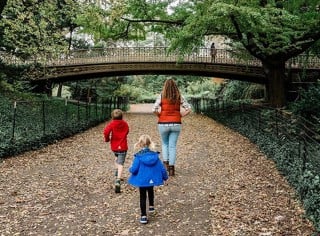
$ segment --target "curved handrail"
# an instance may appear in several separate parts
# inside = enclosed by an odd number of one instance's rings
[[[257,59],[249,55],[245,55],[243,52],[224,49],[218,49],[215,58],[212,58],[210,54],[210,48],[198,48],[188,55],[182,56],[176,51],[169,51],[169,48],[165,47],[111,47],[107,48],[97,48],[78,50],[73,50],[68,53],[62,53],[41,55],[35,55],[34,57],[27,60],[22,60],[9,54],[0,54],[1,60],[7,64],[30,64],[39,63],[46,67],[57,66],[105,63],[121,63],[156,62],[171,62],[202,63],[213,63],[239,65],[257,66],[261,68],[261,62]],[[311,68],[320,69],[320,58],[314,55],[301,54],[297,57],[291,59],[287,62],[286,66],[290,68]]]

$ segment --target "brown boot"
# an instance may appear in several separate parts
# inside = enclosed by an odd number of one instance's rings
[[[163,163],[167,171],[169,171],[169,161],[163,161]]]
[[[175,169],[173,165],[170,165],[169,168],[169,176],[174,176],[175,174]]]

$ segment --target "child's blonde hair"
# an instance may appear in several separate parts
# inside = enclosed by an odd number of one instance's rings
[[[141,135],[138,142],[134,144],[134,149],[138,149],[142,148],[147,147],[151,149],[154,149],[155,147],[155,145],[153,141],[152,141],[150,136],[143,134],[145,135]]]

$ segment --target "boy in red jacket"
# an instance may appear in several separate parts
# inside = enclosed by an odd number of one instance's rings
[[[104,129],[104,138],[106,143],[110,141],[110,145],[111,149],[115,155],[116,176],[115,189],[115,193],[120,193],[120,183],[123,170],[123,167],[128,149],[127,136],[129,132],[129,127],[127,123],[123,118],[123,112],[119,109],[115,109],[111,114],[112,120],[108,123]]]

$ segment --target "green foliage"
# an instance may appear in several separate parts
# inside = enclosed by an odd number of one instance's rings
[[[210,117],[235,130],[250,139],[253,143],[257,144],[264,153],[275,162],[280,172],[286,177],[288,181],[295,190],[306,212],[306,216],[313,222],[318,234],[320,231],[320,178],[319,174],[320,168],[320,163],[319,159],[320,153],[320,144],[316,143],[304,136],[304,139],[300,135],[305,132],[301,129],[306,126],[296,124],[296,118],[291,119],[286,116],[280,117],[278,113],[273,110],[244,109],[237,109],[240,104],[224,104],[220,110],[220,105],[216,101],[212,101],[213,104],[207,106],[202,112]],[[228,107],[233,111],[229,112]]]
[[[11,0],[13,1],[9,1],[3,13],[6,17],[1,20],[0,25],[4,30],[3,41],[3,47],[9,52],[23,59],[36,59],[33,55],[42,56],[49,52],[54,52],[63,42],[62,37],[62,33],[57,26],[56,16],[57,12],[54,5],[48,1],[39,3],[36,4],[36,1],[28,1],[28,3],[21,1]]]
[[[98,80],[92,86],[92,81],[82,81],[84,82],[71,83],[71,87],[72,97],[78,98],[80,94],[88,92],[88,88],[92,88],[99,97],[120,96],[130,97],[130,101],[139,102],[153,101],[157,95],[161,92],[165,80],[173,76],[156,75],[151,75],[141,76],[137,76],[121,77],[113,78],[109,78]],[[220,98],[222,97],[226,100],[253,99],[260,99],[264,97],[264,89],[262,85],[253,84],[244,82],[234,81],[229,81],[228,83],[219,85],[213,82],[212,79],[208,78],[189,76],[174,76],[174,78],[182,94],[189,97],[199,97]]]
[[[212,80],[213,79],[207,79],[202,81],[200,80],[192,81],[188,83],[188,86],[186,90],[188,95],[189,96],[206,97],[215,98],[219,96],[219,92],[221,88],[222,85],[215,84]]]
[[[229,38],[232,34],[232,39],[236,42],[240,42],[249,53],[264,61],[271,57],[275,60],[284,58],[276,58],[275,55],[291,57],[289,54],[300,53],[312,44],[314,44],[319,38],[318,34],[319,30],[320,15],[317,11],[315,1],[309,1],[307,5],[305,1],[295,1],[295,5],[287,4],[281,8],[271,3],[264,6],[260,5],[258,1],[238,1],[237,3],[215,0],[203,1],[195,3],[194,14],[190,14],[184,22],[182,29],[178,31],[172,38],[174,48],[187,48],[192,49],[194,45],[201,45],[202,41],[206,35],[215,34],[225,35]],[[308,42],[304,40],[306,36],[311,33],[313,36],[313,42]],[[296,11],[305,4],[308,6],[308,11],[304,12]]]
[[[120,77],[111,77],[99,79],[95,79],[85,80],[67,83],[66,85],[69,86],[69,90],[71,93],[71,97],[74,99],[79,99],[83,101],[88,101],[89,97],[94,101],[100,97],[110,97],[115,96],[115,91],[119,90],[120,86],[127,83],[128,78],[119,76]]]
[[[308,214],[308,216],[314,223],[315,221],[315,227],[320,230],[320,207],[319,209],[320,203],[320,178],[319,174],[315,174],[315,173],[310,171],[306,171],[300,178],[298,189],[299,193],[303,196],[303,203],[304,207]]]
[[[154,1],[150,2],[133,0],[131,1],[126,1],[122,0],[120,1],[114,1],[110,2],[104,7],[89,3],[84,6],[85,9],[84,14],[78,16],[76,23],[82,26],[82,32],[87,33],[94,36],[95,41],[97,42],[101,40],[108,42],[110,40],[146,40],[147,32],[151,30],[155,32],[163,32],[163,26],[156,24],[144,24],[144,22],[136,21],[135,19],[149,20],[155,18],[155,15],[158,19],[166,17],[166,9],[169,3],[165,1]]]
[[[164,37],[164,45],[168,45],[171,51],[177,51],[182,61],[182,54],[187,54],[193,51],[195,47],[204,46],[210,36],[219,35],[231,40],[230,45],[240,47],[243,51],[240,56],[254,56],[261,61],[265,70],[267,79],[273,83],[285,84],[285,61],[306,51],[318,42],[320,38],[320,18],[318,0],[311,1],[297,0],[292,4],[287,1],[228,1],[214,0],[198,1],[194,0],[186,1],[180,1],[176,4],[172,4],[172,1],[152,1],[124,0],[117,2],[110,2],[106,8],[95,6],[100,10],[88,11],[88,16],[83,16],[79,23],[83,28],[84,32],[91,33],[97,41],[120,40],[145,40],[149,32],[161,33]],[[267,97],[274,106],[286,106],[285,96],[280,96],[276,94],[285,94],[287,89],[283,86],[279,86],[276,92],[269,88]],[[93,16],[93,20],[85,20]],[[259,93],[252,96],[260,96]],[[240,94],[234,96],[240,97]]]
[[[103,121],[110,118],[111,111],[116,107],[125,110],[127,109],[126,100],[114,99],[109,98],[105,104],[92,104],[70,101],[66,103],[65,100],[56,100],[52,99],[40,100],[36,97],[31,97],[27,100],[20,100],[12,99],[7,96],[0,95],[0,108],[2,112],[0,116],[0,158],[39,148],[56,141],[82,131]],[[16,98],[17,95],[11,95]],[[14,105],[16,103],[16,109]]]
[[[165,81],[169,78],[173,78],[176,82],[182,94],[187,95],[193,95],[203,90],[203,93],[207,93],[208,87],[212,93],[215,87],[214,83],[206,78],[190,76],[177,76],[153,75],[147,75],[145,76],[132,76],[127,78],[126,84],[122,84],[121,86],[114,90],[113,95],[118,96],[130,96],[131,101],[138,102],[154,102],[156,97],[162,90]],[[189,91],[190,86],[194,88],[192,90],[190,87],[190,91],[193,91],[194,94],[190,94]],[[198,86],[200,90],[196,88]]]
[[[81,9],[78,0],[50,1],[42,1],[32,0],[28,1],[10,0],[6,5],[2,13],[3,17],[0,21],[0,45],[2,50],[14,55],[23,60],[45,62],[45,58],[51,55],[61,54],[66,51],[71,47],[70,42],[73,40],[67,40],[66,35],[68,32],[72,33],[77,26],[75,22],[76,15],[80,13]]]
[[[32,87],[31,87],[29,82],[24,81],[4,80],[0,80],[0,93],[7,96],[8,98],[13,99],[26,99],[33,100],[36,96],[38,97],[39,95],[31,93]]]
[[[318,56],[319,58],[320,56],[320,40],[319,40],[311,47],[310,52],[313,53],[313,54]]]
[[[300,92],[300,99],[290,104],[290,107],[294,113],[302,116],[308,119],[311,117],[320,117],[320,82],[319,80],[316,84],[312,85],[306,89],[302,89]]]
[[[150,92],[150,93],[157,94],[161,92],[163,85],[165,81],[168,77],[163,75],[146,75],[142,76],[135,76],[131,77],[131,81],[130,83],[131,85],[136,87],[140,87]]]
[[[234,100],[255,99],[260,99],[264,98],[264,87],[261,85],[245,82],[233,80],[234,81],[228,81],[225,86],[222,92],[222,96],[221,97],[225,100]]]
[[[138,102],[141,102],[147,99],[153,98],[154,95],[152,93],[145,89],[141,87],[137,87],[133,85],[125,84],[124,85],[120,85],[122,86],[117,90],[114,93],[115,96],[126,97],[130,98],[130,100]]]

